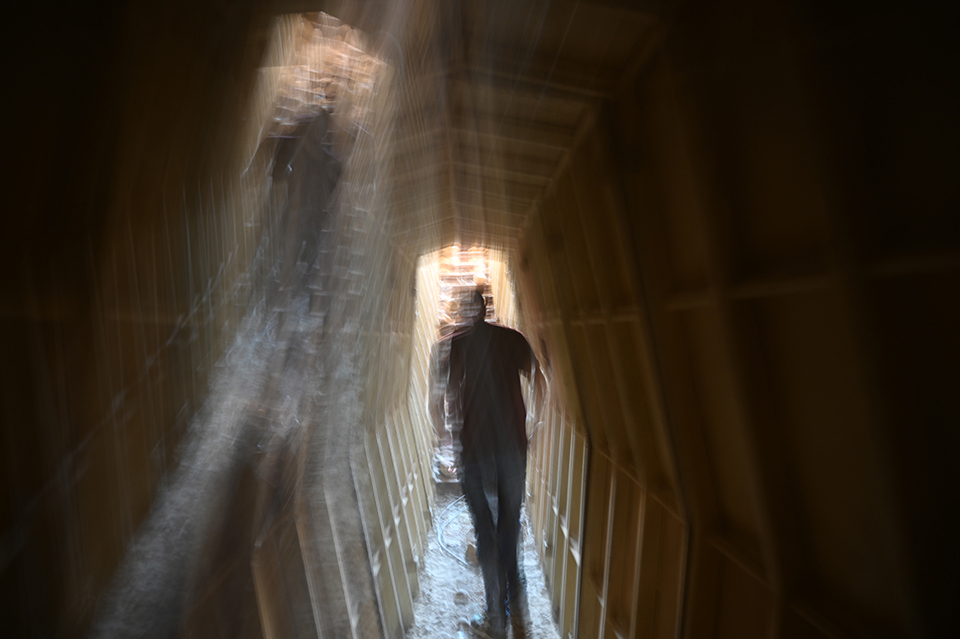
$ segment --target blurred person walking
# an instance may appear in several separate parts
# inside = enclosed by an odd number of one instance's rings
[[[471,621],[473,632],[491,637],[505,637],[508,610],[515,637],[526,637],[528,617],[524,578],[518,557],[520,518],[525,482],[527,445],[526,416],[520,377],[524,374],[534,386],[535,407],[544,390],[544,382],[536,356],[524,336],[516,330],[485,322],[486,304],[481,291],[474,291],[461,302],[460,316],[465,325],[458,331],[440,341],[433,353],[441,355],[431,368],[431,412],[438,434],[442,428],[444,396],[462,425],[457,438],[460,483],[472,516],[477,540],[477,554],[483,578],[486,598],[486,613]]]

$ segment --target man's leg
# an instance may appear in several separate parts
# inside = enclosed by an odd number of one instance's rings
[[[509,600],[510,615],[515,637],[525,637],[528,612],[522,567],[520,565],[518,549],[520,542],[520,519],[525,483],[525,457],[508,455],[501,458],[499,473],[500,483],[498,528],[498,537],[500,548],[500,554]]]
[[[492,513],[484,488],[483,473],[496,473],[496,469],[486,469],[480,464],[463,464],[461,486],[472,515],[477,541],[477,556],[479,561],[485,589],[488,621],[493,636],[505,636],[506,613],[505,608],[506,581],[502,570],[500,548]]]

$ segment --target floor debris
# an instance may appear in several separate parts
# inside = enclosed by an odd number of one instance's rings
[[[438,516],[438,521],[430,533],[420,577],[420,594],[414,603],[414,623],[405,635],[409,638],[457,638],[459,630],[458,622],[482,612],[484,600],[482,580],[479,570],[465,561],[467,548],[473,544],[473,532],[465,502],[448,493],[438,493],[435,512]],[[521,560],[526,577],[531,630],[534,638],[560,638],[551,613],[551,605],[536,551],[534,538],[528,527],[525,511],[522,518],[523,543]]]

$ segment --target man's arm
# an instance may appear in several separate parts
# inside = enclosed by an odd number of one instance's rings
[[[548,386],[548,382],[543,368],[530,344],[524,339],[524,345],[526,349],[528,362],[524,368],[530,383],[532,396],[528,413],[528,423],[532,425],[535,432],[544,414]]]
[[[533,374],[533,384],[534,406],[535,410],[534,417],[537,418],[543,415],[547,396],[548,382],[543,370],[534,353],[532,360]]]

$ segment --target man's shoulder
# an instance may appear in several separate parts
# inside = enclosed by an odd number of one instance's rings
[[[516,344],[524,344],[529,346],[529,343],[523,334],[517,330],[507,326],[484,321],[483,323],[461,329],[442,339],[437,343],[439,344],[445,341],[449,344],[454,344],[486,335],[488,336],[493,335],[498,340],[504,340]]]
[[[529,347],[529,343],[523,334],[517,330],[503,325],[488,323],[489,326],[501,337],[519,346],[525,345]]]
[[[493,331],[512,334],[523,335],[518,331],[508,326],[497,323],[489,322],[483,323],[491,330]]]

